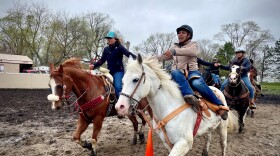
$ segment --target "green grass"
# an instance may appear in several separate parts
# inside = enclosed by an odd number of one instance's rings
[[[261,83],[263,93],[266,94],[271,94],[280,95],[280,82],[276,82],[272,83],[262,82],[264,83]]]

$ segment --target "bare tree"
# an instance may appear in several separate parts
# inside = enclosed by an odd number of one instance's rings
[[[58,12],[52,21],[49,28],[49,32],[51,32],[51,38],[52,36],[51,42],[52,46],[50,48],[50,60],[56,64],[57,64],[66,59],[72,57],[79,57],[80,51],[78,42],[82,34],[80,30],[82,26],[80,19],[77,17],[70,17],[69,13],[63,12]]]
[[[142,53],[148,55],[157,55],[161,54],[171,46],[175,41],[175,39],[176,35],[173,33],[157,33],[149,36],[149,38],[145,41],[144,41],[139,45],[135,47],[134,48],[135,51],[139,53]]]
[[[219,45],[214,43],[211,40],[205,39],[201,40],[197,40],[197,41],[200,51],[199,57],[204,60],[211,61],[212,61],[212,60],[218,51],[218,50],[220,47]]]
[[[249,57],[250,58],[255,55],[256,55],[256,50],[260,50],[262,46],[268,42],[269,42],[273,41],[273,37],[269,30],[263,30],[253,21],[248,21],[243,23],[237,22],[235,22],[230,24],[222,25],[221,28],[221,32],[220,32],[214,36],[214,38],[220,41],[227,42],[231,42],[234,46],[236,48],[240,47],[244,47]]]
[[[1,47],[1,51],[4,53],[24,55],[26,54],[27,50],[25,47],[24,38],[25,32],[24,34],[25,29],[24,18],[26,15],[26,9],[27,5],[24,5],[19,3],[15,3],[13,8],[7,10],[7,16],[6,16],[0,20],[1,38],[0,37],[1,43],[0,41]]]
[[[85,57],[89,59],[100,59],[102,50],[106,45],[105,41],[103,40],[106,33],[112,29],[113,21],[110,17],[109,15],[101,13],[90,12],[83,16],[82,19],[83,27],[82,32],[82,36],[80,39],[80,43],[83,47],[81,49],[86,51],[86,53]]]

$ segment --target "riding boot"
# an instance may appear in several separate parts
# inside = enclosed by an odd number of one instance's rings
[[[256,109],[257,105],[256,107],[255,100],[254,99],[250,99],[250,109]]]
[[[185,95],[184,98],[185,102],[191,105],[192,105],[192,109],[196,112],[199,111],[199,99],[193,95]]]
[[[223,109],[219,109],[221,110],[218,110],[218,113],[224,121],[225,120],[228,118],[228,111]]]

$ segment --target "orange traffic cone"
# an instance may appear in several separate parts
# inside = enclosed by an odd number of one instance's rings
[[[146,155],[144,156],[154,156],[153,148],[152,135],[152,129],[150,128],[149,130],[147,142],[146,147]]]

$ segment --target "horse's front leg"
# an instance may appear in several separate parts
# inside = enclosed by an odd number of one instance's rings
[[[180,140],[175,143],[169,154],[169,156],[183,156],[192,148],[193,142],[193,137],[184,137],[186,138],[181,138]]]
[[[105,116],[105,113],[103,117],[103,115],[96,116],[93,120],[93,122],[92,120],[94,127],[93,125],[92,141],[92,151],[91,156],[96,156],[97,154],[97,138],[99,134],[102,127],[102,124],[104,120]]]
[[[80,113],[79,116],[77,124],[77,127],[73,136],[73,140],[78,144],[85,148],[91,149],[91,145],[90,145],[85,141],[81,141],[80,138],[82,134],[87,128],[89,124],[88,124],[84,118],[85,117],[81,114],[83,113]]]

